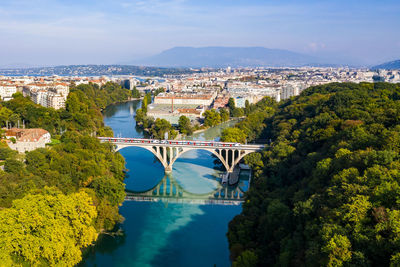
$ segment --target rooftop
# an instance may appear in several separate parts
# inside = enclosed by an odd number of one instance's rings
[[[7,138],[15,137],[18,141],[30,142],[34,142],[40,139],[43,135],[48,134],[49,134],[49,132],[43,129],[37,128],[30,129],[10,128],[12,129],[7,129],[5,134]]]

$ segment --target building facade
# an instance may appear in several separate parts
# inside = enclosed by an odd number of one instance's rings
[[[5,134],[7,141],[8,146],[12,149],[22,153],[34,150],[38,148],[45,148],[46,144],[51,142],[51,137],[49,132],[43,129],[38,128],[32,129],[28,129],[10,128],[12,129],[7,129]]]

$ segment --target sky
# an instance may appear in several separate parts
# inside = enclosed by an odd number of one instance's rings
[[[325,58],[329,61],[366,65],[381,63],[389,60],[400,59],[400,1],[396,0],[244,0],[0,0],[0,66],[15,65],[30,65],[35,66],[81,64],[105,64],[126,63],[155,54],[176,46],[191,46],[195,47],[212,46],[257,46],[284,49]]]

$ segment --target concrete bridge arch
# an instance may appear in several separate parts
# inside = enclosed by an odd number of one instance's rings
[[[207,146],[200,146],[185,144],[176,144],[178,141],[169,141],[166,143],[151,143],[155,140],[145,139],[131,139],[136,141],[134,142],[127,142],[128,138],[98,138],[103,142],[112,142],[115,146],[115,150],[118,151],[123,148],[128,147],[140,147],[145,149],[154,154],[164,167],[166,173],[172,172],[172,166],[179,157],[186,152],[193,150],[203,150],[211,152],[214,155],[221,161],[228,173],[233,172],[235,166],[242,160],[245,155],[262,150],[265,145],[251,145],[235,144],[235,146],[230,143],[212,142],[204,141],[203,143],[212,144]],[[188,141],[188,143],[196,143],[193,141]],[[142,140],[139,142],[136,140]]]

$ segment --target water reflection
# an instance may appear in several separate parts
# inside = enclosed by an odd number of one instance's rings
[[[138,100],[134,100],[136,101],[131,101],[115,104],[109,106],[104,110],[103,111],[103,115],[105,118],[109,118],[114,116],[121,111],[121,108],[128,110],[130,115],[134,115],[136,110],[136,109],[140,108],[141,104],[142,103]]]
[[[185,266],[230,266],[228,246],[225,235],[228,223],[241,210],[241,206],[232,206],[184,204],[155,202],[143,202],[125,201],[120,208],[120,212],[126,219],[118,228],[124,235],[102,236],[81,264],[83,266],[164,266],[170,267]],[[194,150],[184,154],[174,164],[173,171],[169,182],[174,181],[187,192],[196,195],[211,194],[221,187],[219,176],[218,162],[208,152]],[[128,190],[140,192],[152,190],[165,179],[164,168],[151,152],[140,148],[130,147],[120,151],[126,162],[129,178],[125,179],[126,186]],[[124,137],[144,137],[143,131],[135,128],[134,115],[136,108],[140,107],[140,101],[133,101],[111,106],[104,111],[104,118],[105,124],[111,127],[116,135],[120,135]],[[212,133],[208,131],[197,134],[193,138],[202,140],[207,139],[211,140],[217,137],[222,129],[216,128]],[[247,186],[244,174],[237,187],[244,191]],[[174,188],[163,188],[163,192],[173,192]]]
[[[137,147],[127,147],[119,151],[125,159],[126,163],[126,167],[128,170],[129,178],[125,179],[126,189],[128,191],[145,191],[150,189],[157,185],[161,180],[164,176],[164,169],[162,165],[156,157],[149,151],[143,148]]]

